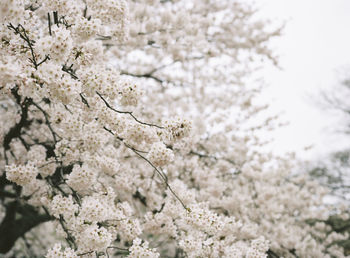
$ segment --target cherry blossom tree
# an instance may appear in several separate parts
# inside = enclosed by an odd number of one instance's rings
[[[293,175],[293,157],[278,157],[260,150],[266,143],[258,136],[260,132],[270,130],[279,125],[277,117],[263,115],[267,107],[254,101],[264,87],[258,73],[266,63],[277,66],[277,59],[269,45],[271,38],[280,35],[281,28],[259,18],[255,7],[245,2],[222,0],[159,0],[120,1],[114,0],[5,0],[0,9],[1,30],[0,71],[1,112],[0,195],[1,205],[0,252],[9,256],[90,257],[342,257],[342,249],[333,243],[348,237],[334,232],[323,222],[329,215],[329,209],[322,204],[322,196],[328,191],[303,175]]]

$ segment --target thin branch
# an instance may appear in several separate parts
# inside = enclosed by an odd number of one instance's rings
[[[54,19],[54,23],[58,26],[59,21],[58,20],[58,15],[57,11],[54,11],[53,13]]]
[[[127,147],[130,149],[138,156],[142,159],[146,161],[151,167],[153,167],[158,174],[164,181],[164,182],[167,187],[175,197],[181,204],[184,208],[184,209],[188,210],[188,208],[186,206],[178,196],[173,190],[170,185],[169,185],[167,176],[164,173],[164,172],[159,169],[150,161],[136,150],[130,146],[128,144],[124,143],[126,147]]]
[[[48,13],[48,23],[49,31],[49,35],[52,36],[51,25],[51,20],[50,13]]]
[[[35,107],[41,111],[45,118],[46,125],[47,125],[51,133],[55,144],[57,143],[57,139],[56,136],[57,136],[62,139],[62,137],[57,134],[53,129],[49,120],[48,114],[47,114],[45,110],[42,109],[39,105],[34,102],[31,103],[35,106]]]
[[[136,74],[130,73],[126,71],[121,71],[120,75],[126,75],[134,77],[143,78],[149,78],[154,80],[161,84],[163,84],[165,81],[149,73],[141,74]]]
[[[50,58],[47,54],[44,59],[37,64],[37,66],[39,66],[43,63],[48,60],[50,60]]]
[[[69,74],[73,79],[77,80],[79,79],[75,73],[76,72],[72,69],[72,65],[68,67],[69,66],[63,65],[62,67],[62,71],[63,71]]]
[[[60,224],[67,235],[66,239],[71,248],[72,248],[73,246],[76,251],[77,247],[73,236],[69,233],[68,229],[64,224],[64,220],[62,216],[63,215],[60,215],[60,219],[59,220]]]
[[[224,160],[234,165],[237,165],[234,161],[230,160],[231,159],[217,157],[212,155],[204,154],[194,151],[191,150],[189,153],[189,154],[199,156],[201,158],[208,158],[216,160],[214,161],[220,160]]]
[[[131,111],[121,111],[114,108],[110,105],[100,93],[96,91],[96,93],[103,101],[107,107],[108,108],[117,113],[123,114],[127,114],[131,116],[135,121],[141,124],[153,127],[156,127],[160,129],[164,129],[164,127],[153,124],[148,123],[144,122],[141,121],[136,118]]]
[[[84,96],[83,93],[81,93],[79,94],[81,98],[83,103],[89,108],[90,108],[90,104],[89,106],[88,102]]]
[[[35,69],[37,70],[39,66],[47,60],[49,60],[49,58],[47,55],[41,62],[37,62],[36,56],[33,47],[34,41],[30,40],[28,36],[24,27],[20,24],[16,27],[14,27],[12,23],[8,23],[10,24],[7,27],[11,30],[12,30],[22,38],[27,44],[30,50],[31,54],[32,57],[30,58],[29,59],[34,66]]]
[[[93,253],[95,251],[88,251],[90,252],[80,253],[82,254],[77,254],[78,256],[82,256]]]
[[[115,133],[111,130],[104,126],[103,129],[110,133],[110,134],[114,136],[119,140],[122,142],[124,141],[124,139],[120,137],[115,135]],[[143,153],[147,154],[149,152],[139,150],[135,148],[130,146],[130,147],[135,149],[137,151],[141,153]]]
[[[173,190],[169,184],[168,181],[168,179],[165,173],[156,167],[154,164],[141,154],[140,153],[138,150],[126,143],[125,142],[123,138],[119,137],[116,138],[121,141],[125,146],[131,150],[139,157],[144,160],[153,168],[163,180],[166,186],[186,210],[188,210],[188,208],[186,206],[178,196]],[[105,130],[109,132],[113,135],[115,135],[111,130],[105,127],[104,128]]]
[[[18,138],[21,134],[22,129],[27,127],[30,125],[31,121],[28,120],[28,109],[29,107],[32,103],[30,99],[25,98],[23,102],[17,104],[20,104],[22,113],[21,112],[21,117],[20,121],[13,126],[7,133],[4,137],[3,144],[5,151],[9,150],[11,141],[15,138]],[[13,91],[13,94],[17,94],[17,93]],[[20,99],[17,100],[20,101]]]

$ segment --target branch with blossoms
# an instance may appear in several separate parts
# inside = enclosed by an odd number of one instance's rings
[[[160,129],[164,129],[164,127],[154,124],[143,122],[138,119],[133,113],[134,112],[128,111],[121,111],[116,109],[111,106],[99,92],[96,92],[96,93],[103,101],[108,108],[113,111],[120,114],[127,114],[131,116],[137,123],[142,124],[148,126],[155,127]]]
[[[139,157],[148,163],[158,174],[162,179],[167,188],[169,189],[174,196],[181,204],[185,210],[188,210],[188,208],[178,196],[171,187],[168,182],[168,179],[165,173],[155,166],[151,161],[141,154],[145,152],[138,150],[126,143],[125,142],[123,138],[117,136],[117,139],[121,141],[127,148],[131,150]],[[104,129],[114,136],[116,135],[109,129],[105,127],[104,128]]]
[[[47,55],[46,55],[44,59],[40,61],[37,61],[37,58],[33,48],[33,45],[36,43],[28,37],[27,33],[25,28],[20,24],[15,27],[14,25],[10,23],[7,27],[11,30],[13,30],[15,34],[20,36],[20,38],[24,40],[26,42],[31,54],[31,58],[29,58],[30,61],[33,65],[36,70],[37,70],[39,66],[45,62],[51,58]]]
[[[54,161],[46,163],[46,165],[52,163],[56,164],[55,172],[51,175],[47,176],[45,180],[50,187],[53,195],[61,195],[65,198],[72,196],[77,204],[81,207],[81,196],[66,183],[65,175],[72,174],[73,164],[64,165],[55,152],[58,143],[62,141],[64,137],[60,136],[54,129],[50,120],[52,115],[37,103],[30,98],[26,98],[21,104],[21,97],[17,92],[18,88],[12,92],[22,110],[21,119],[8,133],[4,138],[5,156],[7,157],[6,151],[9,150],[15,159],[14,153],[10,150],[10,144],[14,139],[18,138],[28,152],[34,145],[41,145],[47,150],[46,159],[54,157]],[[30,105],[34,107],[40,112],[43,117],[44,123],[48,128],[51,134],[53,142],[43,142],[38,139],[33,138],[26,132],[30,130],[31,121],[28,115]],[[41,62],[37,62],[37,55],[34,50],[35,42],[34,40],[29,39],[27,32],[22,25],[14,26],[11,24],[7,27],[19,35],[21,39],[25,41],[31,54],[29,60],[32,64],[35,70],[36,70],[47,61],[51,61],[48,54]],[[77,244],[76,239],[72,234],[67,223],[69,222],[60,214],[58,220],[62,228],[66,235],[66,239],[71,248],[77,249]],[[140,157],[144,159],[154,168],[164,181],[167,187],[181,203],[184,208],[186,207],[169,185],[166,175],[156,167],[147,159],[141,154],[142,152],[125,143],[123,144],[132,150]],[[137,123],[148,126],[163,129],[163,127],[156,125],[140,121],[131,111],[121,111],[114,109],[100,93],[95,92],[103,101],[108,108],[120,114],[127,114]],[[70,75],[75,80],[80,80],[71,66],[62,65],[62,71]],[[20,235],[16,235],[11,241],[7,241],[3,247],[4,252],[10,249],[13,244]],[[52,220],[49,210],[44,207],[45,213],[43,219],[48,220]],[[88,101],[82,93],[80,93],[81,101],[90,108]],[[49,35],[52,36],[52,32],[50,15],[48,13],[49,31]],[[21,135],[22,133],[28,138],[29,137],[33,143],[28,143]],[[58,24],[57,12],[54,12],[54,24]],[[10,219],[6,219],[2,225],[8,224]],[[16,210],[11,213],[8,208],[8,214],[15,214]],[[47,99],[48,104],[51,105],[51,100]],[[40,87],[46,87],[41,82]],[[11,230],[18,230],[16,226]],[[6,158],[6,164],[8,164],[8,159]],[[9,184],[15,186],[12,182]],[[7,196],[12,195],[9,192]],[[43,165],[38,168],[43,168]],[[64,107],[69,110],[67,106]],[[25,128],[28,130],[21,130]]]
[[[312,183],[298,178],[289,181],[290,161],[259,153],[256,149],[262,147],[255,135],[260,126],[269,125],[267,118],[255,125],[246,125],[248,119],[252,120],[264,109],[254,105],[254,98],[261,90],[256,81],[245,80],[256,68],[256,59],[274,59],[271,50],[265,43],[279,32],[258,19],[250,6],[238,1],[159,1],[89,0],[32,2],[7,0],[0,12],[1,41],[0,62],[1,91],[0,104],[2,124],[0,135],[3,146],[0,156],[0,201],[5,214],[0,226],[0,252],[10,256],[23,256],[23,245],[30,256],[63,257],[123,256],[136,257],[263,257],[295,256],[304,257],[342,256],[332,243],[341,240],[341,235],[329,234],[324,241],[318,237],[327,232],[323,224],[307,225],[304,219],[320,215],[322,191]],[[29,235],[41,235],[40,245]]]

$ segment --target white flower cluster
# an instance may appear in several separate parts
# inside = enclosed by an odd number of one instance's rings
[[[76,68],[83,67],[88,67],[92,65],[97,62],[101,62],[104,58],[103,53],[103,44],[101,41],[91,40],[87,40],[89,41],[85,41],[79,45],[75,46],[72,50],[69,60],[71,62],[75,65]],[[79,35],[78,38],[83,37],[85,37],[85,35]],[[75,33],[80,33],[79,31]]]
[[[45,83],[46,87],[44,93],[46,97],[51,97],[49,98],[56,102],[61,102],[65,104],[71,103],[76,96],[81,90],[81,83],[73,79],[68,75],[63,73],[62,69],[60,64],[51,63],[44,66],[40,66],[38,69],[37,74],[39,81],[39,83]]]
[[[106,73],[106,69],[104,66],[96,65],[97,64],[86,67],[83,69],[78,71],[78,75],[82,83],[82,91],[88,96],[92,96],[96,95],[96,91],[103,93],[106,85],[108,84]]]
[[[79,215],[84,221],[89,222],[96,222],[108,220],[109,218],[113,217],[113,210],[110,209],[114,206],[108,206],[109,203],[105,200],[100,197],[96,196],[87,196],[83,198],[81,208]]]
[[[107,174],[105,175],[114,176],[118,172],[120,167],[120,163],[114,158],[106,156],[102,157],[104,158],[97,158],[97,162],[98,162],[101,169],[103,173]]]
[[[53,26],[51,30],[52,30],[52,36],[46,36],[40,39],[36,42],[35,47],[37,53],[41,54],[42,59],[47,55],[52,59],[58,62],[63,63],[65,62],[72,49],[73,45],[73,40],[70,34],[70,31],[62,27]]]
[[[260,237],[260,238],[253,240],[249,249],[246,255],[247,258],[252,258],[259,257],[264,258],[262,257],[267,257],[266,252],[268,251],[269,247],[268,241],[265,240],[264,237]]]
[[[181,139],[185,137],[188,137],[192,129],[192,125],[191,121],[181,117],[177,117],[174,119],[168,119],[163,122],[163,126],[168,130],[170,137],[170,139],[174,141],[175,140]]]
[[[139,87],[135,84],[131,84],[130,82],[126,81],[119,86],[120,88],[119,95],[120,93],[120,101],[121,105],[126,106],[135,106],[137,105],[139,100],[142,95],[142,92]]]
[[[75,204],[73,200],[71,195],[68,197],[64,197],[60,195],[55,195],[53,198],[52,202],[50,204],[50,210],[53,216],[54,216],[59,219],[61,215],[66,219],[72,219],[75,214],[78,210],[78,205]]]
[[[6,1],[2,1],[0,11],[0,22],[3,23],[15,21],[17,22],[19,18],[23,19],[25,14],[24,7],[24,1],[22,0],[4,0]]]
[[[73,26],[74,33],[79,36],[80,40],[84,41],[92,38],[96,36],[100,31],[102,27],[101,22],[99,19],[88,19],[84,17],[80,17],[75,20],[75,24]]]
[[[84,7],[82,1],[74,1],[54,0],[48,0],[46,1],[42,1],[43,7],[47,12],[57,12],[60,14],[64,14],[68,17],[72,17],[73,15],[77,15],[79,11],[82,11]]]
[[[111,243],[113,239],[112,237],[113,237],[111,233],[105,228],[104,227],[100,227],[96,224],[93,224],[88,226],[82,231],[81,231],[77,237],[77,242],[82,253],[83,252],[87,252],[91,251],[104,252],[106,249]]]
[[[160,142],[155,142],[157,143],[153,143],[147,157],[155,166],[160,166],[160,167],[164,166],[168,164],[174,159],[174,155],[172,151],[166,147],[164,143]]]
[[[30,148],[27,154],[28,161],[29,160],[30,160],[36,163],[40,164],[45,162],[46,152],[46,150],[44,146],[39,145],[35,145]]]
[[[148,242],[146,242],[142,243],[142,240],[138,238],[137,238],[133,241],[133,245],[130,248],[130,254],[127,256],[130,258],[138,258],[142,257],[147,258],[156,258],[160,256],[159,253],[156,252],[156,249],[149,248],[148,246]]]
[[[172,219],[171,216],[167,216],[166,214],[162,213],[153,214],[149,212],[145,214],[145,223],[143,224],[144,228],[145,231],[157,235],[168,235],[172,237],[176,237],[177,235],[177,228]],[[161,227],[158,226],[161,225]]]
[[[9,84],[8,87],[10,88],[12,87],[14,82],[18,82],[17,81],[20,77],[20,75],[18,67],[20,64],[10,57],[5,57],[1,60],[0,61],[0,79],[2,83],[2,85],[7,86],[5,85]]]
[[[125,125],[129,126],[123,129],[128,129],[121,134],[126,140],[129,143],[136,146],[141,146],[146,143],[146,144],[150,144],[157,140],[158,138],[154,129],[142,124],[134,123],[130,123]]]
[[[108,28],[112,33],[113,36],[117,36],[117,40],[118,39],[124,40],[127,36],[128,28],[128,6],[126,0],[86,0],[88,11],[91,14],[93,18],[97,18],[101,20],[103,24],[108,25],[103,28],[107,29]]]
[[[10,181],[14,182],[19,185],[21,186],[25,186],[34,182],[39,171],[36,168],[33,163],[28,162],[26,165],[16,165],[14,164],[6,166],[6,178]]]
[[[49,249],[45,257],[48,258],[77,258],[79,257],[75,251],[68,247],[63,250],[61,244],[58,243],[53,246],[53,247]]]
[[[93,169],[94,168],[90,168],[87,164],[83,164],[82,166],[76,165],[73,166],[72,172],[68,175],[67,179],[67,183],[71,188],[80,193],[82,193],[88,190],[94,183],[96,179],[96,174]]]
[[[191,207],[189,208],[190,210],[185,218],[186,222],[186,225],[191,225],[195,228],[202,230],[209,234],[213,234],[218,231],[222,229],[224,225],[224,220],[221,219],[218,215],[211,211],[195,206],[196,207]]]

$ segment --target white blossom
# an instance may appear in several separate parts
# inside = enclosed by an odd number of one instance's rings
[[[169,163],[173,160],[174,156],[173,152],[170,149],[166,148],[165,144],[161,142],[159,142],[152,144],[152,145],[147,157],[148,157],[151,162],[156,166],[163,166]]]
[[[45,257],[48,258],[77,258],[79,257],[75,251],[68,247],[63,250],[62,249],[61,244],[57,243],[50,249],[48,251]]]
[[[31,183],[36,177],[38,173],[38,171],[36,167],[35,167],[33,163],[28,163],[25,165],[15,165],[13,164],[6,167],[6,178],[10,181],[14,182],[19,185],[24,186]]]
[[[98,252],[103,251],[107,250],[106,249],[110,244],[112,240],[112,234],[107,231],[108,230],[103,227],[98,227],[98,225],[94,224],[86,226],[86,227],[77,237],[77,241],[79,244],[81,252],[88,252],[92,250],[96,250]]]
[[[133,242],[133,244],[131,248],[130,249],[130,253],[128,256],[128,257],[133,258],[145,257],[150,258],[155,258],[159,257],[159,253],[156,252],[156,249],[149,248],[148,246],[148,242],[146,242],[142,243],[142,240],[138,238],[136,238]]]
[[[83,192],[89,189],[94,183],[96,179],[96,172],[86,164],[83,164],[83,166],[75,165],[74,166],[71,173],[69,175],[67,179],[67,184],[71,187],[76,191],[79,192]]]
[[[61,214],[64,218],[69,219],[73,217],[78,210],[78,207],[74,202],[71,195],[68,197],[64,197],[60,195],[55,195],[53,198],[52,202],[50,204],[50,208],[52,215],[56,217],[56,218],[60,218]]]

